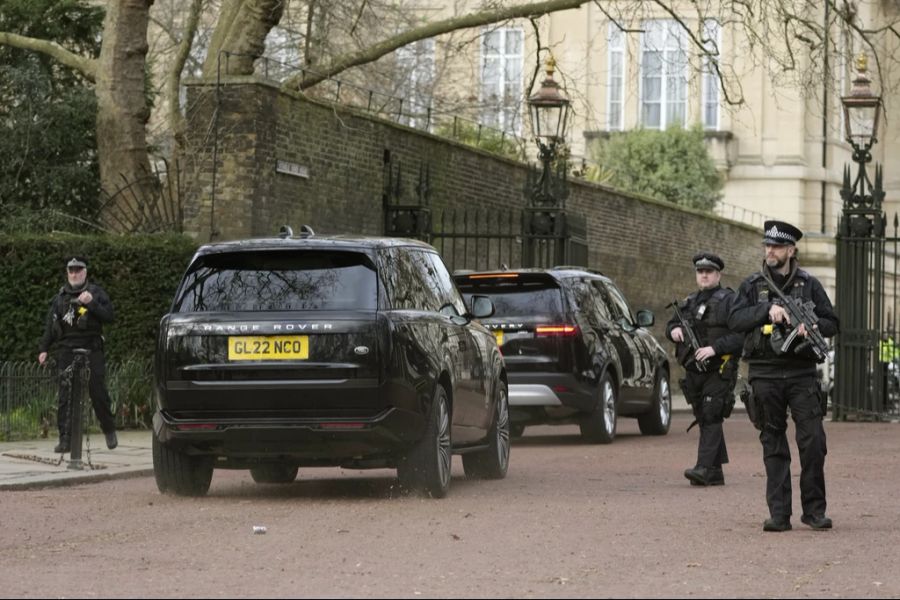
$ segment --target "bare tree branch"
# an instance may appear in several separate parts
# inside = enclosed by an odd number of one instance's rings
[[[638,29],[626,28],[620,21],[620,20],[611,15],[605,8],[600,0],[594,0],[595,5],[618,29],[624,33],[639,33],[642,31]]]
[[[81,56],[66,49],[55,42],[48,40],[27,37],[12,33],[0,32],[0,44],[41,53],[51,57],[63,64],[79,72],[92,82],[96,80],[97,60]]]
[[[742,95],[737,98],[733,98],[730,94],[720,69],[717,46],[711,51],[703,40],[697,38],[694,32],[683,19],[675,11],[672,7],[660,0],[654,0],[654,2],[670,15],[688,35],[692,44],[700,51],[702,55],[709,57],[709,63],[715,72],[726,103],[733,106],[737,106],[742,105],[745,101]]]
[[[353,35],[362,17],[363,13],[367,6],[367,1],[363,0],[361,4],[356,18],[350,30],[350,35]]]
[[[329,65],[322,68],[316,74],[308,73],[293,76],[284,83],[284,87],[306,89],[347,69],[372,62],[401,47],[419,40],[441,35],[455,30],[475,27],[517,18],[528,18],[554,12],[578,8],[590,0],[545,0],[545,1],[516,6],[494,8],[459,17],[455,17],[431,23],[412,29],[371,46],[336,59]]]
[[[198,26],[204,0],[191,0],[188,16],[181,39],[167,77],[166,93],[169,109],[169,123],[173,133],[177,137],[183,133],[185,123],[181,112],[180,99],[180,93],[181,75],[189,55]]]

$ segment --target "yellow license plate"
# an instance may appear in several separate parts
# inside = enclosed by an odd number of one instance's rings
[[[309,358],[309,336],[228,336],[228,359],[233,361],[248,360],[304,360]]]
[[[496,342],[498,346],[502,346],[504,342],[504,332],[501,330],[494,330],[493,333],[496,340]]]

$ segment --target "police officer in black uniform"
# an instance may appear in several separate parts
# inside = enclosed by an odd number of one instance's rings
[[[701,427],[696,466],[684,472],[685,477],[695,486],[712,486],[724,484],[723,464],[729,463],[723,428],[724,419],[729,416],[734,404],[733,390],[736,382],[738,358],[743,342],[743,335],[728,331],[727,320],[735,296],[733,290],[720,287],[721,272],[724,268],[724,260],[710,252],[701,252],[692,258],[696,274],[696,280],[699,290],[686,298],[678,307],[696,337],[700,347],[694,351],[688,343],[688,336],[676,314],[668,323],[666,330],[667,337],[676,344],[676,353],[687,374],[681,385],[686,398],[692,407],[696,423]]]
[[[70,451],[70,428],[69,417],[71,413],[72,389],[71,383],[63,373],[74,361],[74,349],[81,348],[90,350],[88,361],[90,371],[89,392],[94,410],[105,436],[107,446],[110,450],[118,446],[114,418],[111,410],[111,401],[105,383],[106,368],[103,348],[102,325],[114,321],[114,311],[107,293],[99,286],[87,281],[87,261],[80,257],[73,257],[67,263],[67,282],[53,299],[47,318],[44,333],[40,341],[38,361],[42,366],[46,361],[51,347],[55,347],[56,363],[60,378],[58,409],[59,444],[54,448],[55,452],[61,453]]]
[[[776,285],[786,296],[814,302],[818,330],[823,337],[830,337],[838,332],[839,324],[831,303],[820,282],[797,265],[796,244],[803,232],[788,223],[773,220],[765,222],[765,258],[761,271],[753,274],[742,283],[727,323],[734,331],[745,332],[744,357],[749,361],[749,376],[755,405],[760,408],[757,424],[763,449],[767,480],[766,494],[770,517],[764,524],[764,531],[785,531],[791,529],[792,501],[791,495],[790,450],[786,432],[788,407],[796,426],[796,437],[801,467],[800,484],[802,511],[801,521],[815,529],[830,529],[833,523],[826,515],[824,463],[827,450],[823,423],[824,409],[816,375],[816,357],[805,339],[806,327],[799,323],[793,323],[771,285]],[[785,351],[783,343],[794,327],[799,329],[797,340]]]

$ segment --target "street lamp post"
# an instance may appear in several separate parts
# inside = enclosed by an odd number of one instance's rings
[[[879,347],[883,322],[885,216],[881,209],[884,196],[881,167],[876,164],[874,182],[870,178],[866,165],[872,161],[871,149],[877,140],[882,101],[881,96],[872,93],[865,54],[857,59],[857,72],[849,95],[842,98],[846,140],[852,147],[852,159],[857,165],[855,178],[851,174],[850,165],[845,166],[840,194],[843,204],[837,235],[836,303],[842,330],[837,340],[833,415],[834,419],[846,419],[848,415],[863,416],[877,414],[882,410],[884,399],[884,370],[887,366],[879,360]]]
[[[549,266],[553,264],[587,264],[585,219],[566,214],[565,204],[568,194],[566,162],[558,151],[564,143],[571,107],[571,103],[553,77],[556,65],[555,61],[551,55],[545,63],[546,76],[537,91],[527,99],[531,120],[532,133],[539,151],[538,156],[541,163],[541,172],[529,170],[525,193],[528,203],[524,222],[525,244],[523,261],[528,266]]]
[[[531,196],[534,204],[540,206],[563,208],[566,195],[565,184],[565,166],[557,170],[558,179],[562,179],[561,184],[554,186],[552,164],[558,153],[558,147],[564,143],[570,108],[570,102],[562,92],[553,77],[556,64],[551,55],[545,63],[546,76],[538,90],[527,99],[530,112],[532,132],[539,151],[538,156],[543,167],[540,178],[533,187]]]

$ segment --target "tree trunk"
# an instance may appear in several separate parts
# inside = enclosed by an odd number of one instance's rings
[[[101,183],[104,193],[113,197],[106,209],[109,224],[116,229],[130,229],[129,225],[140,225],[141,203],[151,201],[156,192],[156,183],[151,177],[145,127],[150,115],[145,88],[145,67],[148,48],[147,35],[150,8],[154,0],[108,0],[104,27],[104,37],[96,75],[96,91],[98,110],[96,130]]]
[[[255,60],[262,55],[265,49],[265,40],[269,32],[280,20],[284,10],[286,0],[232,0],[224,3],[210,45],[203,69],[204,77],[214,78],[217,73],[217,64],[221,52],[229,53],[221,58],[221,74],[248,75],[253,73]]]

